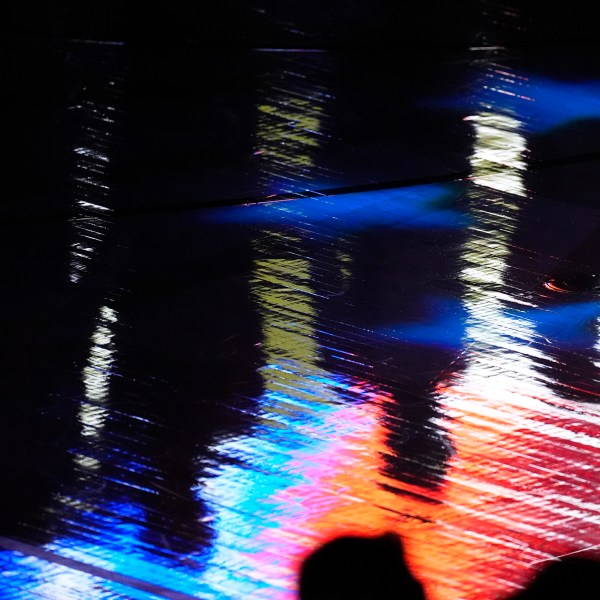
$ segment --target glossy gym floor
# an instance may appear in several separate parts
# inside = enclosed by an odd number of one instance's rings
[[[3,274],[2,414],[0,420],[0,598],[55,600],[295,599],[299,563],[314,547],[340,534],[397,531],[404,539],[411,566],[432,600],[487,600],[504,598],[522,588],[546,562],[571,554],[600,558],[600,60],[589,15],[547,7],[541,10],[478,0],[460,9],[429,3],[409,9],[364,2],[229,2],[210,18],[180,0],[135,12],[114,1],[86,9],[71,1],[32,15],[24,6],[2,37],[5,142],[3,207],[0,216]]]

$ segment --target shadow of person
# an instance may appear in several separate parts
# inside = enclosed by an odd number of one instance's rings
[[[510,600],[564,600],[568,598],[575,600],[591,600],[600,594],[600,561],[578,557],[570,557],[550,563],[544,567],[523,591],[511,597]]]
[[[401,538],[392,532],[375,537],[343,536],[328,542],[318,548],[304,560],[301,566],[299,580],[299,600],[385,600],[389,599],[402,600],[424,600],[425,596],[421,584],[412,575],[406,563]]]

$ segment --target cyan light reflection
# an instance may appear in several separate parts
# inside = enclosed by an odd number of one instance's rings
[[[304,223],[336,232],[350,232],[377,227],[405,229],[437,228],[459,229],[465,226],[466,216],[451,206],[463,188],[459,185],[439,185],[433,184],[420,186],[346,194],[336,196],[298,199],[288,202],[263,203],[250,206],[230,207],[203,213],[201,218],[215,222],[232,223],[265,224],[285,226],[291,224],[298,225]]]
[[[320,349],[317,336],[317,309],[311,261],[303,256],[303,238],[290,236],[286,239],[284,256],[272,256],[272,238],[282,234],[265,232],[254,244],[255,258],[252,281],[252,295],[261,319],[264,366],[260,370],[264,388],[252,430],[245,435],[221,439],[213,449],[219,457],[210,477],[199,481],[197,491],[199,498],[209,505],[214,516],[211,522],[217,537],[202,580],[220,598],[231,600],[249,598],[292,599],[298,555],[314,545],[308,530],[310,515],[326,512],[323,502],[338,502],[338,496],[325,497],[317,479],[327,470],[325,460],[340,443],[358,435],[357,428],[366,424],[344,418],[345,405],[350,401],[360,410],[357,399],[369,403],[371,396],[346,379],[320,367]]]
[[[373,392],[364,391],[364,403],[336,407],[319,404],[311,419],[296,420],[293,415],[285,418],[285,426],[279,430],[271,423],[264,427],[256,427],[250,436],[222,442],[217,448],[223,458],[243,464],[224,465],[215,470],[214,477],[199,485],[198,493],[214,506],[215,517],[211,523],[219,534],[202,580],[221,598],[236,600],[248,597],[278,600],[291,600],[296,597],[294,586],[300,558],[326,537],[342,531],[377,531],[392,522],[393,514],[371,504],[373,493],[382,504],[394,497],[388,492],[381,491],[375,483],[379,478],[379,446],[364,444],[381,429],[377,404]]]
[[[90,598],[90,600],[109,600],[116,590],[111,590],[104,586],[103,581],[90,575],[33,557],[10,551],[2,551],[0,555],[0,571],[2,575],[3,599],[7,600],[27,598],[48,598],[64,600],[78,600],[82,598]],[[139,595],[134,594],[130,597],[142,600],[151,600],[147,594]],[[129,592],[129,588],[125,589],[119,586],[122,593]]]

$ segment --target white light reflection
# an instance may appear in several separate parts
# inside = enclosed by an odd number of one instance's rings
[[[481,382],[482,392],[487,387],[487,394],[494,394],[487,378],[493,375],[495,379],[494,388],[505,393],[513,393],[516,389],[523,398],[548,400],[555,397],[541,382],[548,382],[550,377],[545,375],[536,367],[540,362],[551,363],[555,360],[544,352],[544,344],[539,344],[539,335],[531,319],[515,317],[515,309],[510,315],[507,308],[536,307],[515,284],[506,279],[511,242],[519,223],[519,214],[527,194],[523,179],[526,166],[527,143],[522,133],[523,125],[516,114],[494,113],[489,111],[490,105],[486,105],[486,110],[465,119],[473,125],[475,135],[473,151],[469,159],[472,170],[469,211],[472,219],[462,251],[463,266],[460,276],[465,288],[464,303],[468,313],[466,340],[474,350],[484,351],[478,357],[470,360],[464,376]],[[507,75],[506,70],[493,69],[493,73],[501,75],[500,80]],[[522,95],[523,102],[533,100],[527,96]],[[520,85],[525,86],[527,81],[521,77]],[[504,193],[496,195],[494,190]]]
[[[80,121],[79,138],[73,149],[75,157],[75,172],[72,179],[74,186],[74,199],[73,203],[76,215],[71,221],[74,229],[74,240],[71,245],[68,276],[71,283],[78,283],[88,271],[108,231],[109,223],[108,217],[112,211],[108,203],[110,188],[108,184],[107,172],[110,161],[109,155],[113,142],[118,111],[112,104],[119,96],[119,86],[115,86],[113,81],[109,81],[101,91],[106,97],[105,102],[96,102],[87,97],[71,108],[78,113]],[[87,86],[82,85],[80,92],[82,96],[89,94]]]
[[[87,363],[83,370],[83,379],[87,398],[92,401],[103,401],[107,399],[111,368],[114,362],[114,356],[115,348],[113,340],[114,335],[109,326],[117,322],[117,316],[115,311],[107,306],[101,306],[96,328],[91,337],[92,345]]]
[[[475,138],[474,151],[470,158],[474,182],[480,186],[499,190],[520,196],[525,195],[522,173],[526,167],[524,156],[527,149],[525,139],[520,133],[521,123],[516,119],[506,115],[483,112],[465,119],[472,122],[475,130]]]
[[[600,317],[599,317],[596,322],[596,324],[597,340],[595,344],[595,348],[598,353],[600,353]],[[594,366],[599,369],[600,369],[600,361],[594,361]]]
[[[107,233],[109,224],[105,216],[113,211],[107,206],[100,203],[103,196],[108,196],[109,187],[97,184],[92,178],[77,178],[75,206],[77,211],[77,216],[72,221],[75,232],[74,240],[71,246],[69,278],[72,283],[78,283],[83,275],[88,271],[90,262],[94,258],[99,246],[103,241]],[[81,162],[88,162],[93,160],[86,156],[78,162],[77,168],[83,168]],[[88,192],[91,186],[98,187],[93,196]],[[95,202],[90,201],[94,196]]]
[[[98,257],[111,225],[110,189],[108,171],[110,164],[110,153],[114,143],[122,91],[121,80],[115,77],[115,65],[109,54],[103,53],[101,57],[95,56],[92,62],[94,68],[89,70],[90,80],[78,81],[77,100],[71,107],[72,114],[78,126],[77,138],[73,147],[74,163],[73,183],[74,189],[73,205],[76,215],[71,220],[74,233],[69,255],[69,281],[73,284],[79,284],[86,275],[91,276],[90,269]],[[117,320],[115,309],[103,304],[99,309],[91,339],[91,345],[87,359],[82,371],[85,398],[80,404],[78,415],[82,435],[88,443],[94,443],[100,436],[108,414],[107,402],[112,371],[115,359],[115,349],[113,327]],[[78,466],[87,471],[97,469],[99,464],[96,459],[83,453],[74,453],[74,460]]]
[[[534,375],[530,363],[531,348],[522,354],[518,350],[535,339],[535,333],[529,321],[511,318],[505,314],[506,305],[531,306],[529,301],[519,296],[505,279],[508,258],[511,252],[510,241],[518,225],[521,199],[526,195],[523,179],[525,165],[526,141],[520,131],[522,124],[514,117],[485,111],[465,119],[473,124],[475,135],[473,152],[470,159],[474,187],[469,192],[469,213],[472,219],[461,255],[462,268],[459,276],[465,287],[464,304],[468,313],[466,340],[476,348],[485,349],[490,360],[482,359],[485,364],[485,376],[490,376],[489,369],[493,369],[495,376],[514,377],[514,369],[523,380],[524,370]],[[466,371],[481,363],[471,360]],[[488,190],[498,190],[507,194],[494,194]]]
[[[438,386],[438,400],[446,413],[456,452],[448,473],[448,500],[459,498],[465,548],[454,567],[471,571],[480,551],[469,539],[485,538],[496,551],[497,574],[489,576],[490,593],[506,593],[505,585],[521,581],[530,565],[556,554],[590,546],[589,531],[600,522],[600,508],[590,483],[585,457],[598,446],[597,425],[584,415],[576,425],[571,417],[548,405],[555,397],[540,366],[552,362],[533,320],[526,317],[529,308],[540,310],[510,267],[515,250],[513,242],[527,197],[524,179],[527,145],[523,132],[525,127],[515,107],[508,110],[500,92],[507,72],[491,65],[487,71],[497,79],[479,113],[465,119],[474,127],[474,145],[470,160],[472,175],[468,196],[470,221],[465,242],[461,249],[463,301],[467,314],[464,342],[464,367]],[[446,524],[450,543],[455,544],[453,523]],[[480,590],[464,591],[464,597],[477,598]],[[523,103],[532,101],[525,92],[519,99]],[[493,90],[500,94],[493,103]]]
[[[118,321],[117,311],[105,305],[100,308],[95,329],[91,337],[92,343],[87,361],[82,372],[82,376],[85,392],[85,400],[81,402],[78,413],[78,417],[81,427],[81,434],[91,441],[99,438],[109,412],[106,402],[109,397],[109,388],[115,360],[115,351],[114,334],[111,327]],[[76,454],[73,459],[82,467],[86,469],[96,469],[99,465],[97,460],[91,457],[80,454]]]

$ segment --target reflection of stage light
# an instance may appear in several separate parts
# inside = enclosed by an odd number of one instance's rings
[[[108,204],[110,188],[107,182],[107,170],[110,162],[109,153],[114,120],[102,117],[105,123],[103,131],[90,130],[86,117],[82,115],[82,122],[80,136],[85,144],[76,146],[73,150],[76,157],[75,172],[73,179],[75,196],[73,204],[77,215],[72,219],[74,234],[74,240],[71,245],[69,278],[72,283],[78,283],[88,271],[104,241],[110,226],[110,215],[113,211]],[[94,112],[103,115],[111,114],[115,111],[114,107],[98,104]]]
[[[544,287],[550,291],[562,293],[600,293],[600,275],[596,273],[578,271],[574,271],[569,273],[564,273],[558,274],[552,277],[544,283]]]
[[[91,338],[92,344],[87,363],[83,370],[82,376],[85,389],[86,401],[81,403],[79,414],[79,418],[82,428],[82,435],[97,438],[109,413],[105,403],[108,399],[110,381],[115,357],[114,334],[110,326],[117,322],[117,313],[111,308],[103,305],[100,309],[100,315],[97,321],[97,326]]]
[[[315,159],[315,154],[328,136],[324,122],[327,118],[326,109],[332,98],[325,81],[320,73],[323,66],[320,58],[317,70],[311,58],[283,57],[280,68],[266,74],[257,104],[257,125],[254,154],[257,158],[264,194],[304,192],[319,186],[318,182],[327,171]]]
[[[517,119],[504,115],[488,112],[483,112],[464,119],[473,122],[476,136],[473,153],[469,159],[473,170],[473,181],[480,186],[507,192],[520,196],[526,196],[521,172],[525,170],[526,166],[523,156],[526,151],[525,138],[518,132],[522,125]]]
[[[475,99],[481,107],[494,107],[517,114],[528,133],[544,133],[568,126],[579,121],[599,119],[600,113],[600,81],[594,80],[570,82],[535,76],[534,74],[518,73],[513,70],[492,68],[485,76],[484,85],[476,92]],[[450,97],[434,103],[438,106],[462,109],[472,106],[473,94]]]
[[[251,225],[296,226],[299,220],[309,226],[327,233],[343,235],[357,231],[372,229],[376,227],[395,228],[401,230],[438,228],[452,230],[463,229],[467,217],[453,206],[464,188],[459,184],[428,184],[378,190],[373,190],[328,196],[301,198],[290,201],[272,201],[246,206],[235,206],[206,211],[202,214],[202,219],[222,223],[243,223]],[[339,244],[343,238],[337,237]]]
[[[211,512],[211,524],[216,536],[212,553],[202,574],[202,584],[230,598],[246,597],[282,600],[291,597],[284,591],[296,569],[297,557],[312,546],[316,535],[329,535],[339,523],[323,518],[342,503],[349,513],[356,504],[363,513],[365,505],[352,497],[350,491],[370,487],[365,474],[356,472],[355,454],[368,454],[359,443],[362,432],[374,428],[369,407],[374,393],[339,374],[329,372],[322,364],[317,302],[320,291],[315,287],[315,267],[305,255],[305,238],[267,231],[252,243],[255,257],[251,278],[252,296],[261,322],[263,365],[259,369],[264,391],[258,399],[252,430],[238,436],[223,435],[210,449],[221,458],[209,477],[202,477],[194,490],[199,500],[207,504]],[[342,279],[350,277],[351,262],[341,245],[335,270],[341,270]],[[332,493],[321,494],[324,478],[331,479]],[[379,456],[376,452],[367,457],[373,461],[372,470],[377,471]],[[352,521],[358,527],[356,513]]]
[[[594,382],[579,376],[588,359],[581,350],[588,349],[598,304],[590,298],[556,307],[531,293],[522,283],[521,248],[515,244],[522,213],[528,202],[525,184],[527,141],[522,132],[530,131],[527,117],[531,102],[506,104],[502,81],[498,79],[485,90],[486,102],[480,105],[482,111],[466,119],[473,126],[474,140],[468,196],[469,222],[460,258],[462,266],[459,276],[464,288],[463,301],[467,315],[461,368],[438,384],[439,404],[448,416],[448,426],[456,450],[448,474],[447,498],[462,488],[464,494],[456,504],[462,512],[461,523],[468,537],[474,533],[494,547],[495,579],[488,573],[485,589],[495,596],[508,595],[533,565],[570,552],[597,550],[598,505],[593,456],[599,444]],[[551,291],[564,292],[591,285],[593,277],[554,276],[544,284]],[[456,552],[454,564],[464,563],[466,569],[473,556]],[[472,549],[474,557],[484,549]],[[578,399],[588,397],[585,407]]]

